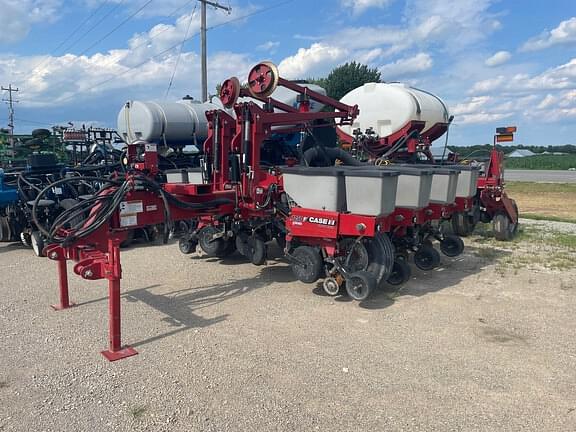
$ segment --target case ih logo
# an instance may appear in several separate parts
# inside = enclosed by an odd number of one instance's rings
[[[314,224],[329,226],[336,226],[336,219],[321,218],[312,216],[307,216],[295,215],[291,217],[294,225],[301,225],[305,222],[308,222]]]
[[[306,216],[303,218],[305,222],[309,222],[315,224],[330,226],[334,226],[336,225],[336,221],[335,219],[321,218],[312,216],[308,217]]]

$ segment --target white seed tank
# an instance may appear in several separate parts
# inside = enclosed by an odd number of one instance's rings
[[[194,144],[194,137],[199,144],[207,138],[208,124],[205,113],[210,110],[223,109],[220,100],[215,98],[213,102],[204,103],[188,99],[184,99],[176,102],[128,101],[119,112],[117,120],[118,132],[124,141],[128,143],[139,140],[175,146]]]
[[[421,132],[425,132],[438,123],[447,123],[449,119],[448,108],[442,100],[433,94],[399,83],[368,83],[349,92],[340,101],[349,105],[358,105],[360,112],[352,126],[343,126],[341,130],[351,136],[354,129],[359,129],[364,132],[371,127],[377,135],[382,138],[392,135],[412,121],[426,121],[425,127]]]

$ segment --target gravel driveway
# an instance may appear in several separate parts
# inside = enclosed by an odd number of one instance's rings
[[[518,269],[497,275],[493,261],[481,258],[473,244],[460,259],[443,258],[443,267],[426,274],[414,270],[414,277],[397,296],[382,294],[363,304],[322,296],[317,288],[295,281],[286,263],[272,258],[268,266],[256,267],[235,257],[221,263],[180,254],[176,245],[141,247],[123,252],[123,338],[141,354],[110,364],[99,354],[107,342],[106,281],[86,282],[75,276],[71,279],[71,296],[78,306],[64,312],[54,312],[47,306],[57,300],[55,264],[15,245],[0,245],[0,344],[0,430],[11,431],[393,431],[465,430],[470,431],[576,431],[576,270],[558,272]]]

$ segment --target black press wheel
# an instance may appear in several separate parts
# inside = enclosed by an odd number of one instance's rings
[[[409,265],[404,258],[395,259],[391,274],[387,279],[387,283],[394,286],[398,286],[404,284],[410,279],[411,275],[411,269]]]
[[[455,257],[461,254],[464,250],[464,244],[463,240],[459,237],[455,235],[445,235],[443,240],[440,243],[440,249],[443,254],[449,257]]]
[[[292,270],[297,279],[305,283],[314,283],[320,278],[323,272],[323,261],[319,249],[308,246],[299,246],[294,251],[292,255],[293,261],[291,265]]]
[[[220,257],[226,251],[228,244],[221,238],[214,238],[214,235],[220,232],[216,227],[212,226],[206,226],[199,230],[198,236],[199,244],[202,250],[210,257]]]
[[[263,239],[257,236],[251,236],[247,238],[245,249],[246,257],[255,265],[259,266],[264,264],[266,260],[266,245]]]
[[[359,271],[349,275],[346,281],[346,291],[351,298],[357,301],[363,301],[367,299],[376,287],[377,283],[375,276],[371,273],[367,271]]]
[[[497,240],[504,241],[508,241],[512,239],[514,235],[515,225],[517,224],[512,224],[506,213],[500,212],[494,216],[493,221],[493,227],[494,235]]]
[[[464,237],[468,236],[473,232],[475,228],[475,224],[472,217],[462,212],[457,212],[452,215],[451,221],[453,232],[459,236]]]
[[[196,251],[197,243],[182,236],[179,240],[178,246],[181,253],[186,254],[190,254]]]
[[[43,252],[44,246],[44,240],[41,233],[40,232],[35,230],[31,232],[31,245],[34,252],[36,256],[40,257],[44,257],[45,256]]]
[[[423,245],[414,255],[414,264],[420,269],[424,271],[428,271],[433,269],[437,267],[440,263],[440,256],[437,250],[427,245]]]
[[[330,296],[337,296],[340,292],[340,287],[337,280],[335,278],[331,277],[327,277],[323,282],[323,289],[326,294]]]

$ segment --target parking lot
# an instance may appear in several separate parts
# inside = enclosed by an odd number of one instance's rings
[[[397,293],[380,293],[360,305],[344,297],[328,298],[317,287],[298,283],[275,249],[267,266],[255,267],[236,255],[222,262],[181,254],[175,244],[133,248],[123,252],[123,339],[137,349],[140,355],[110,364],[98,353],[107,345],[107,293],[105,281],[89,282],[71,277],[71,296],[78,306],[58,313],[48,306],[57,301],[56,264],[17,245],[0,244],[0,318],[2,350],[0,354],[0,431],[71,431],[102,430],[133,431],[262,431],[505,430],[564,431],[576,429],[576,268],[523,261],[519,258],[545,252],[529,240],[501,246],[479,237],[468,239],[466,254],[456,259],[443,258],[443,266],[427,274],[414,269],[413,279]]]

